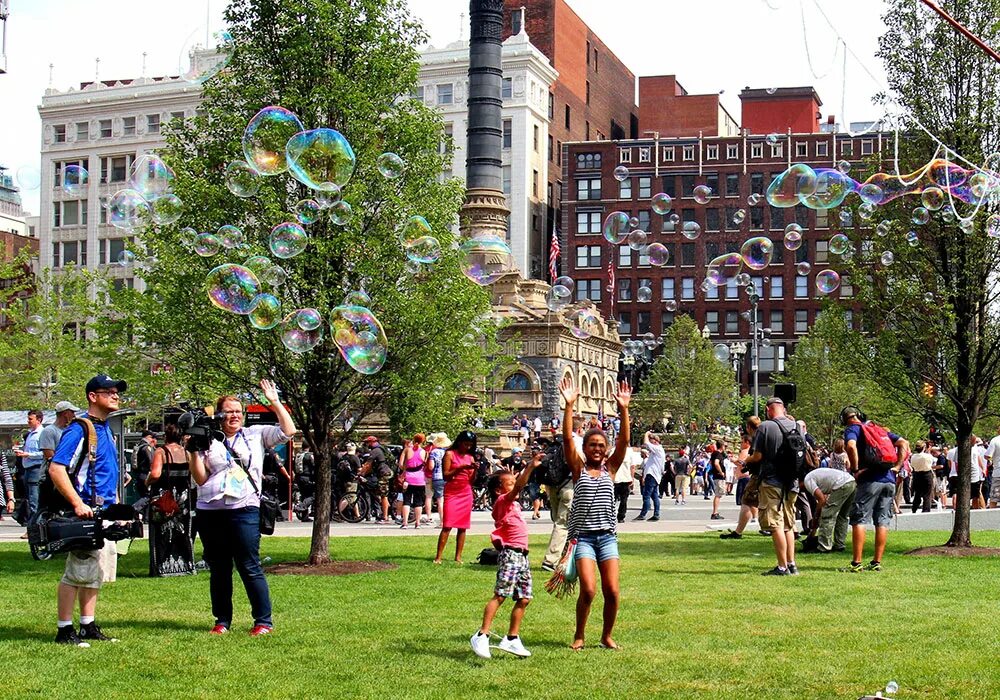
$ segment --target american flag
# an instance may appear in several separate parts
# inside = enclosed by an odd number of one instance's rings
[[[607,291],[608,291],[612,306],[614,305],[615,293],[615,284],[614,259],[614,250],[612,247],[612,252],[609,256],[609,260],[607,269],[608,275],[608,282]]]
[[[553,283],[558,276],[558,262],[561,250],[557,232],[553,230],[549,252],[549,269],[550,279]]]

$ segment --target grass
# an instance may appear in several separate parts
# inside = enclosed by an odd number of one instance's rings
[[[332,538],[337,558],[394,560],[400,567],[393,571],[341,577],[274,576],[270,580],[277,630],[270,638],[249,639],[249,608],[237,578],[235,633],[218,639],[206,635],[211,624],[207,576],[148,580],[145,543],[139,541],[120,562],[119,581],[102,591],[98,622],[123,641],[84,650],[53,645],[56,585],[63,561],[33,562],[21,544],[0,544],[0,651],[3,697],[90,698],[233,697],[280,698],[350,697],[615,698],[856,698],[897,680],[900,698],[996,698],[1000,674],[994,661],[1000,635],[993,621],[997,560],[903,557],[910,548],[942,543],[943,533],[892,533],[883,573],[838,574],[848,557],[800,557],[801,576],[776,579],[758,575],[772,563],[768,539],[757,536],[725,543],[712,534],[623,536],[622,606],[616,636],[624,651],[599,650],[600,600],[591,618],[587,650],[570,652],[575,603],[545,595],[542,572],[535,571],[536,601],[528,608],[521,634],[533,657],[521,661],[498,651],[490,662],[474,658],[468,645],[492,588],[495,571],[474,565],[431,566],[432,538]],[[307,553],[308,539],[267,539],[262,549],[275,561],[302,560]],[[975,544],[1000,546],[1000,532],[976,533]],[[466,560],[488,544],[485,536],[469,537]],[[505,633],[509,604],[501,608],[494,631]],[[534,537],[532,547],[539,553],[545,543]]]

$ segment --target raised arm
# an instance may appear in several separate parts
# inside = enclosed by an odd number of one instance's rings
[[[296,433],[296,429],[293,421],[289,413],[280,400],[276,385],[271,381],[267,379],[262,379],[260,385],[265,397],[268,401],[271,409],[275,414],[278,420],[278,424],[284,435],[291,439]]]
[[[563,447],[564,457],[571,470],[572,478],[574,482],[578,479],[584,467],[583,458],[575,448],[572,429],[574,404],[579,396],[579,391],[571,374],[567,374],[560,383],[559,388],[565,403],[563,423]]]
[[[618,406],[621,426],[617,436],[615,450],[605,464],[613,479],[617,470],[623,462],[628,450],[630,441],[630,422],[628,407],[631,397],[631,386],[625,381],[621,381],[615,396],[616,402]],[[648,439],[648,431],[645,437]]]
[[[531,473],[540,465],[545,453],[539,451],[530,462],[525,467],[521,472],[516,479],[512,490],[513,498],[517,498],[530,479]]]

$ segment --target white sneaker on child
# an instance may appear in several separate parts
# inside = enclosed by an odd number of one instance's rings
[[[491,658],[491,655],[489,643],[489,636],[481,634],[477,631],[470,639],[470,644],[472,649],[476,655],[482,658]]]
[[[498,645],[501,650],[508,652],[520,657],[528,657],[532,655],[524,646],[519,636],[513,639],[509,639],[505,636]]]

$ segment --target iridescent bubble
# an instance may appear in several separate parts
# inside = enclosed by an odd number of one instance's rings
[[[295,257],[304,251],[307,247],[309,238],[304,229],[299,224],[291,222],[284,222],[274,227],[271,231],[269,238],[269,248],[276,257],[283,259]]]
[[[815,283],[817,291],[822,294],[829,294],[836,290],[840,285],[840,276],[836,271],[827,269],[817,273]]]
[[[647,236],[646,232],[639,230],[635,230],[630,232],[627,238],[627,242],[629,247],[634,250],[639,250],[646,246]]]
[[[829,251],[837,255],[842,255],[850,246],[850,240],[845,234],[834,234],[829,241]]]
[[[863,202],[858,208],[859,214],[862,220],[866,221],[870,221],[874,216],[876,208],[875,205],[868,202]]]
[[[156,198],[151,203],[151,213],[153,221],[158,224],[164,225],[171,224],[179,220],[183,213],[183,202],[176,194],[169,193]]]
[[[882,265],[887,267],[892,265],[895,261],[894,254],[890,251],[886,251],[881,254],[880,259]]]
[[[404,271],[412,275],[417,274],[422,271],[421,263],[408,259],[404,263]]]
[[[611,243],[616,245],[622,243],[627,237],[629,233],[629,215],[624,212],[618,211],[610,213],[605,219],[603,227],[603,233],[606,240]]]
[[[916,247],[919,243],[919,237],[916,231],[909,231],[905,237],[908,244],[912,247]]]
[[[206,288],[210,300],[217,308],[237,314],[244,315],[250,314],[258,300],[260,282],[254,273],[246,267],[234,264],[224,264],[216,267],[207,274],[206,281]]]
[[[173,171],[167,166],[161,158],[151,153],[146,153],[135,160],[130,169],[129,182],[130,188],[140,193],[145,199],[149,200],[166,194],[170,191],[174,177]]]
[[[305,353],[313,349],[322,342],[324,334],[322,325],[312,330],[303,330],[298,323],[298,317],[299,311],[295,310],[288,314],[282,321],[280,327],[282,344],[290,351],[299,354]]]
[[[43,333],[45,329],[45,323],[43,318],[39,315],[30,315],[25,320],[25,332],[26,332],[32,335],[39,335]]]
[[[142,225],[144,217],[150,214],[150,206],[140,193],[131,189],[124,189],[114,194],[109,201],[108,212],[108,222],[115,227],[123,230],[130,231]]]
[[[771,133],[766,136],[766,140],[767,144],[772,145],[776,145],[780,141],[781,137],[778,133]]]
[[[692,221],[688,221],[683,223],[682,234],[687,240],[695,240],[701,235],[701,226],[696,222]]]
[[[308,225],[314,223],[320,218],[322,207],[316,200],[310,199],[303,199],[296,203],[294,209],[297,220],[304,225]]]
[[[714,286],[723,286],[736,277],[741,271],[743,263],[743,259],[741,255],[737,253],[728,253],[717,256],[709,263],[707,268],[705,281]]]
[[[945,194],[940,188],[932,186],[924,190],[921,194],[921,201],[925,209],[932,211],[936,211],[941,209],[945,201]]]
[[[747,201],[748,206],[752,207],[758,205],[761,199],[761,195],[758,193],[753,193],[748,196]]]
[[[257,297],[248,316],[248,318],[252,326],[260,330],[265,330],[273,328],[278,325],[281,318],[281,303],[279,299],[273,295],[268,293],[260,293]]]
[[[710,280],[706,278],[702,282],[700,286],[701,290],[707,294],[710,289],[714,286],[710,281]]]
[[[853,222],[853,216],[851,211],[847,209],[842,209],[839,213],[839,218],[842,224],[846,227],[852,226]]]
[[[421,236],[404,244],[404,250],[408,259],[417,263],[428,264],[436,262],[441,259],[442,251],[440,243],[434,236]]]
[[[296,311],[296,322],[301,329],[308,331],[314,330],[322,324],[322,318],[320,312],[314,308],[304,308]]]
[[[387,152],[380,155],[377,160],[377,168],[382,176],[388,179],[395,179],[401,176],[405,165],[403,159],[397,154],[391,152]]]
[[[796,265],[796,274],[800,276],[808,276],[811,271],[811,264],[806,261],[802,261]]]
[[[853,180],[834,169],[820,168],[815,170],[816,177],[814,191],[810,194],[801,193],[799,200],[805,206],[817,210],[830,209],[840,206],[849,194],[853,191],[855,184]]]
[[[730,355],[730,351],[728,346],[723,343],[717,343],[713,349],[713,355],[716,360],[720,362],[728,362]]]
[[[233,249],[238,247],[244,245],[246,241],[244,233],[238,227],[231,225],[223,225],[217,230],[216,235],[224,248],[229,249]]]
[[[735,225],[741,225],[745,221],[746,217],[746,211],[742,208],[737,210],[733,215],[733,219],[732,220]]]
[[[72,195],[78,195],[85,191],[89,180],[89,175],[86,169],[77,165],[69,165],[64,167],[62,175],[62,188],[65,193]]]
[[[349,306],[355,306],[370,307],[372,303],[370,296],[363,290],[355,290],[350,292],[346,295],[342,305]]]
[[[802,227],[796,223],[791,223],[785,228],[783,244],[786,249],[794,251],[801,247],[802,241]]]
[[[630,230],[635,229],[639,227],[640,222],[638,216],[632,215],[629,219],[629,226]]]
[[[329,209],[331,222],[337,225],[343,226],[350,222],[353,215],[353,209],[349,202],[341,200],[331,205]]]
[[[194,244],[194,250],[199,256],[206,257],[211,257],[218,254],[222,250],[223,246],[221,241],[214,233],[199,233]]]
[[[286,145],[291,138],[304,130],[302,123],[294,113],[280,106],[269,106],[262,109],[249,121],[242,138],[242,148],[247,164],[260,174],[267,176],[277,175],[286,171],[288,167],[286,156]]]
[[[423,237],[432,236],[433,230],[431,226],[423,216],[415,215],[408,218],[400,228],[397,235],[400,243],[404,245],[408,242]]]
[[[978,172],[968,178],[968,184],[970,192],[976,200],[984,198],[988,193],[991,186],[989,177],[985,173]]]
[[[274,264],[264,270],[264,271],[261,275],[261,280],[265,283],[273,287],[283,285],[287,278],[287,272],[281,266]]]
[[[986,226],[986,232],[989,237],[994,238],[1000,238],[1000,214],[993,214],[987,219]]]
[[[765,268],[770,264],[773,252],[773,241],[767,237],[760,236],[753,237],[744,242],[740,251],[744,264],[751,269],[756,270],[761,270]]]
[[[660,193],[654,194],[651,200],[651,208],[656,214],[663,215],[668,213],[672,207],[672,198],[667,193]]]
[[[198,233],[193,227],[184,227],[179,233],[179,240],[182,245],[187,248],[193,248],[197,239]]]
[[[796,206],[801,202],[803,197],[808,197],[815,194],[817,190],[817,173],[810,167],[803,164],[793,164],[780,175],[774,179],[767,189],[766,196],[768,203],[775,207],[782,208],[790,208]]]
[[[319,204],[322,209],[327,209],[342,201],[342,192],[339,186],[332,183],[328,183],[329,187],[326,189],[316,191],[314,197],[315,201]]]
[[[879,223],[876,227],[876,233],[879,237],[883,237],[887,235],[891,230],[892,225],[890,221],[886,220]]]
[[[550,312],[557,312],[568,305],[569,301],[569,297],[561,297],[556,295],[553,287],[546,295],[546,305]]]
[[[913,209],[911,217],[912,223],[916,225],[923,225],[928,223],[930,219],[930,214],[928,210],[921,206]]]
[[[644,253],[648,258],[651,265],[659,267],[667,265],[669,261],[669,250],[663,243],[655,242],[648,245],[645,249]]]
[[[571,333],[578,339],[586,339],[599,332],[600,328],[600,321],[594,310],[589,307],[585,307],[573,311],[566,317],[570,324]]]
[[[959,222],[959,227],[962,232],[967,234],[971,234],[974,230],[974,221],[971,219],[964,219]]]
[[[671,213],[667,219],[672,225],[676,226],[676,224],[680,222],[680,215],[676,213]]]
[[[647,349],[653,349],[657,344],[657,339],[655,335],[651,332],[646,332],[640,340]]]
[[[135,254],[132,250],[125,249],[119,253],[117,260],[117,264],[122,267],[127,267],[135,262]]]
[[[737,286],[745,287],[751,284],[752,280],[751,276],[745,272],[740,272],[734,279]]]
[[[707,204],[711,197],[712,193],[711,188],[706,185],[699,185],[694,188],[693,193],[695,201],[699,204]]]
[[[859,193],[860,198],[865,202],[873,205],[877,205],[881,203],[884,197],[884,193],[881,187],[876,184],[870,183],[861,186]]]
[[[243,262],[243,266],[251,270],[257,277],[262,279],[264,271],[269,268],[274,264],[270,259],[264,256],[255,255],[250,257]]]
[[[647,303],[651,301],[652,297],[652,292],[651,287],[643,286],[638,288],[636,296],[637,301],[641,303]]]
[[[388,343],[381,323],[370,309],[364,306],[342,305],[334,308],[331,313],[330,323],[334,340],[343,359],[357,372],[368,375],[377,373],[385,363],[387,353]]]
[[[238,160],[230,163],[225,168],[224,181],[228,190],[233,194],[242,198],[252,198],[258,193],[262,183],[260,175],[246,161]]]
[[[350,179],[354,171],[356,160],[354,152],[346,138],[337,130],[326,128],[320,128],[301,132],[290,138],[286,145],[286,155],[289,171],[294,178],[311,189],[328,189],[331,183],[342,188]]]
[[[946,205],[947,206],[942,207],[941,212],[942,221],[946,223],[954,223],[956,219],[956,216],[954,211],[951,207]]]
[[[41,173],[37,166],[26,165],[18,168],[16,175],[16,181],[18,185],[22,190],[31,191],[39,188],[41,183]]]
[[[675,312],[678,306],[676,300],[670,299],[664,301],[664,308],[669,312]]]
[[[847,175],[850,171],[852,167],[851,163],[845,160],[840,160],[837,164],[837,169],[841,174]]]
[[[620,165],[615,168],[613,172],[613,176],[617,181],[621,182],[629,177],[629,170],[625,165]]]
[[[193,29],[179,52],[178,63],[178,70],[182,79],[196,85],[201,85],[225,69],[231,59],[233,44],[232,36],[226,31],[216,32],[212,36],[215,51],[206,52],[204,42],[207,35],[205,27]]]
[[[935,302],[935,295],[931,292],[926,292],[923,296],[925,303],[931,304]]]
[[[460,247],[462,270],[466,277],[478,285],[483,286],[490,285],[513,269],[511,248],[498,237],[486,235],[464,241]]]
[[[575,288],[575,282],[571,277],[565,276],[560,276],[555,280],[551,290],[554,296],[560,298],[569,298],[572,294]]]

